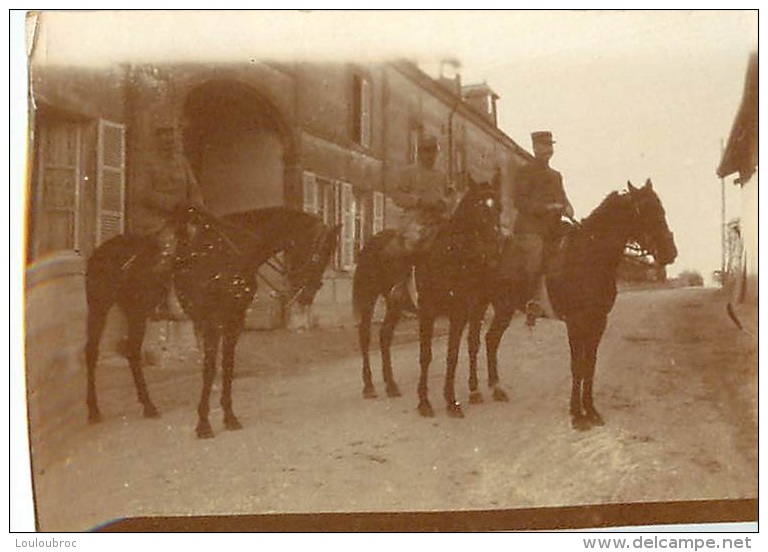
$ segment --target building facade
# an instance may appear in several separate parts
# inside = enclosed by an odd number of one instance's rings
[[[418,137],[429,134],[437,138],[442,152],[436,162],[460,191],[469,175],[480,181],[500,175],[505,198],[510,198],[516,170],[531,156],[496,127],[496,95],[487,85],[462,87],[459,77],[435,80],[407,60],[375,64],[325,63],[159,64],[123,65],[96,71],[31,66],[31,133],[26,287],[27,359],[31,366],[46,366],[54,362],[77,365],[85,329],[84,271],[86,258],[102,242],[139,224],[136,204],[142,194],[155,127],[172,123],[183,126],[185,152],[200,183],[207,208],[217,215],[277,205],[293,206],[318,215],[330,224],[342,223],[341,241],[310,313],[287,312],[280,290],[263,285],[248,317],[248,327],[257,328],[351,322],[351,283],[357,255],[367,239],[380,230],[397,225],[397,209],[387,196],[408,166],[416,161]],[[265,268],[265,280],[280,285],[280,276]],[[113,321],[113,340],[121,337],[120,320]],[[507,202],[504,215],[510,222],[515,211]]]

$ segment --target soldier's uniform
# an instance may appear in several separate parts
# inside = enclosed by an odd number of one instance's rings
[[[449,187],[447,177],[442,171],[420,163],[407,168],[400,183],[391,195],[396,205],[401,207],[400,226],[403,245],[408,253],[419,253],[425,251],[432,242],[442,221],[450,214],[454,200],[453,190]],[[419,141],[419,155],[431,154],[437,155],[437,141],[433,138],[427,137]]]
[[[170,276],[177,245],[176,233],[170,219],[178,209],[188,206],[203,207],[203,197],[198,183],[190,166],[180,149],[180,142],[171,147],[171,141],[175,142],[180,140],[180,130],[175,127],[161,127],[156,130],[156,137],[162,148],[173,148],[173,152],[164,151],[164,155],[158,155],[149,163],[147,177],[140,201],[137,205],[136,224],[133,230],[135,234],[145,236],[155,240],[161,252],[155,270],[167,278],[167,289],[168,299],[161,305],[157,316],[163,318],[178,318],[181,314],[173,296]]]
[[[551,259],[558,244],[561,215],[573,216],[573,209],[568,199],[564,188],[561,174],[549,166],[548,162],[551,155],[552,136],[550,132],[543,131],[531,133],[534,150],[538,146],[550,147],[549,155],[542,157],[537,156],[530,164],[520,169],[516,178],[516,185],[513,192],[513,201],[518,214],[513,227],[514,238],[519,250],[523,252],[525,269],[527,276],[527,297],[533,301],[528,306],[528,311],[536,311],[540,280],[549,259]]]

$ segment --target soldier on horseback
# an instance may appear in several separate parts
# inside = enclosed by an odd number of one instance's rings
[[[455,201],[455,192],[448,182],[447,175],[435,167],[439,149],[437,139],[432,136],[423,136],[418,143],[417,163],[409,167],[391,197],[397,206],[401,208],[400,226],[400,255],[404,255],[415,260],[429,249],[434,240],[440,225],[449,216]],[[395,287],[395,293],[408,293],[406,287],[401,284]],[[412,281],[406,285],[412,286]],[[412,289],[411,296],[415,295]]]
[[[540,131],[531,133],[534,160],[526,166],[522,167],[518,173],[513,194],[513,201],[518,214],[514,224],[513,231],[515,242],[523,254],[526,277],[526,324],[533,326],[537,317],[543,314],[540,303],[540,288],[547,264],[555,254],[561,234],[560,219],[564,215],[568,218],[573,218],[573,209],[564,190],[561,174],[549,166],[549,161],[554,153],[552,133],[548,131]]]
[[[155,316],[162,319],[176,319],[182,316],[180,307],[173,296],[171,273],[177,245],[177,239],[172,220],[173,215],[181,208],[192,206],[203,207],[203,198],[198,183],[183,152],[182,134],[178,124],[158,127],[155,131],[155,139],[156,149],[154,157],[149,163],[147,180],[138,206],[139,211],[135,233],[155,239],[161,253],[154,270],[167,282],[166,291],[166,300],[161,303]]]

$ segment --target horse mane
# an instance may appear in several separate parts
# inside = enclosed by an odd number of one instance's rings
[[[600,226],[606,222],[613,222],[613,218],[622,212],[616,209],[616,205],[623,199],[625,194],[614,191],[607,195],[597,207],[582,221],[582,225],[592,228],[596,226]]]

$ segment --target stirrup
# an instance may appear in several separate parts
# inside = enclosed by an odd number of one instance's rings
[[[544,316],[544,312],[543,309],[537,300],[533,299],[527,302],[525,306],[526,322],[526,326],[533,327],[536,323],[536,319]]]

